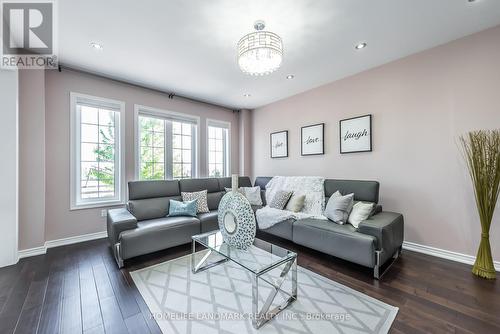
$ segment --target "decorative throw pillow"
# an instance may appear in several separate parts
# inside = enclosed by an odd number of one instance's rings
[[[203,191],[193,192],[181,192],[181,196],[184,203],[185,202],[195,200],[197,200],[197,213],[206,213],[210,212],[208,207],[207,200],[207,190],[201,190]]]
[[[243,195],[249,201],[251,205],[263,205],[261,195],[261,191],[260,187],[256,186],[257,187],[239,187],[237,191]],[[227,188],[226,186],[225,191],[228,192],[232,191],[232,188]]]
[[[284,209],[292,194],[292,193],[293,192],[289,191],[280,190],[276,192],[274,197],[269,204],[270,207],[273,208],[277,209],[282,210]]]
[[[254,187],[241,187],[240,190],[241,188],[243,194],[247,199],[250,203],[252,205],[262,205],[261,190],[262,189],[258,186]]]
[[[197,200],[188,201],[186,202],[182,202],[170,199],[172,200],[168,201],[170,202],[169,207],[169,212],[168,216],[170,217],[179,216],[187,216],[196,217],[197,211]]]
[[[293,212],[297,212],[301,211],[304,206],[304,204],[306,196],[304,195],[293,195],[288,202],[285,209]]]
[[[327,218],[338,224],[342,225],[346,223],[349,217],[349,215],[353,207],[353,199],[354,195],[353,193],[343,196],[338,191],[333,194],[328,201],[324,214]]]
[[[356,228],[358,228],[360,223],[365,220],[369,217],[372,211],[374,204],[372,203],[357,202],[353,207],[348,219],[348,222]]]

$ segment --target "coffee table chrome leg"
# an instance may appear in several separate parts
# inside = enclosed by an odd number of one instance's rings
[[[229,259],[228,258],[224,258],[214,262],[208,263],[206,263],[209,257],[211,256],[212,252],[213,251],[209,250],[207,252],[200,261],[196,264],[195,257],[195,241],[193,240],[192,246],[191,263],[191,267],[192,273],[195,273],[203,271],[213,267],[220,264],[228,261]]]
[[[257,329],[260,327],[259,322],[257,318],[259,314],[259,303],[258,284],[259,276],[253,273],[252,278],[252,313],[253,311],[252,318],[252,326]]]
[[[297,299],[297,267],[296,256],[286,263],[278,279],[276,279],[274,283],[270,283],[268,280],[263,280],[268,283],[274,288],[267,297],[265,302],[260,312],[258,306],[258,291],[259,275],[254,275],[252,282],[253,313],[252,324],[255,329],[258,329]],[[270,311],[269,309],[279,291],[283,291],[281,287],[291,269],[292,273],[292,281],[291,296],[287,293],[290,297],[285,302]]]

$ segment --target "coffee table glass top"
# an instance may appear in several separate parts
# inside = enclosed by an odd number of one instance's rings
[[[196,242],[232,261],[252,272],[256,274],[262,273],[272,269],[297,257],[296,253],[290,251],[281,247],[257,238],[255,238],[254,243],[246,250],[240,250],[225,243],[219,230],[193,236],[192,239]]]

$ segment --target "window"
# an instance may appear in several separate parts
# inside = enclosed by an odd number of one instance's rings
[[[138,155],[136,160],[137,170],[137,178],[142,180],[180,179],[196,177],[196,141],[198,118],[180,114],[158,110],[141,106],[136,106],[136,127],[137,142],[136,151]]]
[[[121,203],[122,199],[123,167],[123,155],[121,151],[123,144],[123,135],[122,130],[124,119],[121,114],[125,111],[123,102],[84,95],[71,92],[71,209],[117,204]]]
[[[229,151],[229,131],[230,125],[229,123],[211,120],[207,120],[208,136],[208,173],[209,177],[220,177],[229,176],[230,172],[229,164],[230,160]]]

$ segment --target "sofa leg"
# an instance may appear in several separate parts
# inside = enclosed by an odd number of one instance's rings
[[[373,274],[375,279],[379,280],[380,278],[380,251],[375,251],[375,261],[376,263],[374,267],[374,272]]]
[[[120,253],[120,243],[116,243],[113,248],[113,251],[115,259],[117,263],[119,269],[123,268],[124,266],[124,260],[121,258]]]
[[[398,259],[402,252],[402,247],[399,247],[393,255],[391,262],[383,272],[380,272],[381,267],[381,263],[380,259],[381,251],[375,251],[376,261],[376,265],[375,263],[373,275],[375,279],[380,280],[383,275],[389,270],[397,259]]]

